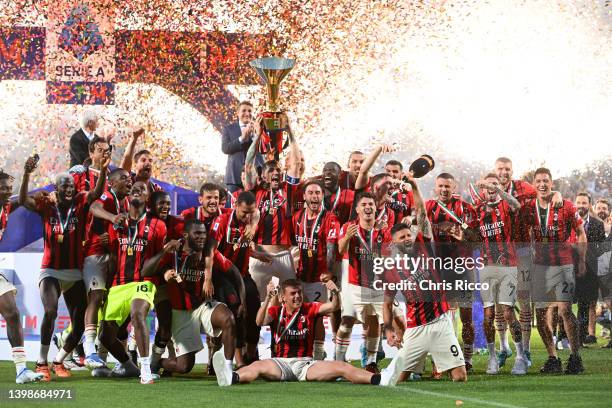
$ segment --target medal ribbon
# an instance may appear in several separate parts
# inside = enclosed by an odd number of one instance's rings
[[[540,233],[542,238],[547,237],[548,233],[548,229],[550,210],[551,205],[552,204],[548,203],[546,213],[546,224],[542,227],[540,210],[540,206],[537,199],[536,198],[535,203],[537,216],[539,228],[540,228]]]
[[[231,233],[232,229],[231,227],[235,211],[236,210],[232,210],[228,223],[228,225],[226,235],[226,242],[229,244],[235,244],[230,240],[231,238]],[[240,237],[238,237],[238,241],[240,241]]]
[[[358,226],[357,235],[362,244],[366,249],[369,253],[372,253],[372,249],[373,237],[374,231],[375,229],[370,230],[370,235],[369,240],[370,244],[369,247],[365,240],[362,236],[360,231],[362,227]]]
[[[55,207],[59,222],[60,228],[60,234],[62,234],[63,235],[71,216],[74,209],[74,200],[73,200],[69,209],[65,220],[62,220],[61,213],[58,206]]]
[[[128,223],[128,243],[130,247],[133,247],[138,235],[139,225],[142,220],[146,217],[146,210],[136,222],[135,231],[133,238],[131,234],[132,233],[132,229],[129,225],[129,220]]]
[[[283,330],[281,334],[280,331],[282,321],[283,323],[284,315],[284,304],[281,308],[279,319],[279,323],[275,334],[275,341],[277,345],[288,330],[295,322],[299,314],[300,309],[296,310],[293,316],[292,316],[290,320]]]
[[[464,221],[451,210],[444,205],[440,200],[436,200],[438,204],[444,212],[452,219],[463,226],[466,223]]]
[[[321,220],[322,214],[323,216],[324,209],[322,208],[317,215],[310,234],[310,244],[308,244],[307,217],[307,211],[308,210],[304,209],[303,224],[303,233],[302,235],[305,240],[307,249],[314,249],[314,235],[318,225]]]

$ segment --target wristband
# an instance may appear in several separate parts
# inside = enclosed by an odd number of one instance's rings
[[[294,177],[287,175],[286,178],[287,183],[293,185],[298,185],[300,181],[300,178],[298,177]]]

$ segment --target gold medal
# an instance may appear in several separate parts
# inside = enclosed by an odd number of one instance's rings
[[[543,237],[542,240],[543,243],[548,243],[548,237]]]
[[[237,251],[240,246],[237,242],[236,244],[233,245],[233,250],[236,251]]]
[[[127,255],[129,256],[133,256],[133,248],[132,246],[128,246],[127,251]]]
[[[310,249],[308,249],[308,257],[312,257],[313,255],[313,251]]]
[[[62,235],[64,234],[58,234],[57,237],[57,242],[61,244],[62,243],[63,243],[64,236]]]
[[[276,209],[272,207],[269,210],[269,214],[273,216],[275,215],[275,213]]]
[[[468,228],[468,224],[464,222],[461,224],[461,228],[465,230]]]

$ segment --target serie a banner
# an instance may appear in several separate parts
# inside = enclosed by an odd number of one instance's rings
[[[115,103],[116,85],[120,83],[141,83],[158,84],[189,103],[220,132],[229,118],[235,117],[234,109],[238,101],[228,89],[228,85],[258,85],[258,80],[248,65],[248,61],[267,55],[275,33],[259,33],[208,31],[135,30],[119,28],[116,9],[118,3],[110,0],[72,2],[68,0],[59,0],[49,7],[44,27],[0,26],[0,80],[46,80],[47,104],[60,104],[111,105]]]

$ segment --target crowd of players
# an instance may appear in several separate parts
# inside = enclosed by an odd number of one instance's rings
[[[305,160],[290,128],[287,132],[289,149],[284,166],[270,159],[259,169],[255,165],[261,120],[253,120],[254,137],[242,176],[244,189],[229,194],[223,186],[205,181],[200,190],[199,206],[171,216],[171,198],[151,178],[155,157],[147,150],[134,151],[143,130],[133,131],[120,166],[111,169],[109,141],[95,136],[89,144],[89,161],[55,177],[55,192],[29,195],[29,178],[37,166],[37,157],[27,159],[17,200],[12,199],[13,177],[0,173],[1,232],[5,234],[9,214],[20,205],[39,214],[44,224],[44,253],[38,283],[44,309],[36,371],[27,370],[21,323],[15,301],[15,288],[0,274],[0,312],[5,319],[19,383],[71,376],[64,363],[83,342],[83,364],[92,370],[92,376],[139,377],[142,384],[151,384],[162,376],[192,371],[196,354],[204,348],[200,333],[205,333],[210,352],[208,368],[222,387],[261,379],[287,381],[330,381],[341,377],[355,383],[389,386],[423,372],[426,357],[430,353],[436,377],[447,371],[453,381],[465,381],[472,370],[474,331],[472,320],[472,290],[463,290],[454,285],[458,281],[487,283],[480,292],[484,306],[484,328],[489,350],[488,374],[497,374],[512,353],[507,339],[508,328],[517,352],[511,374],[525,375],[531,365],[530,342],[533,303],[541,336],[549,356],[540,372],[576,374],[584,370],[580,354],[585,329],[571,310],[576,288],[588,281],[608,299],[612,285],[593,271],[592,261],[609,249],[610,223],[609,202],[600,199],[594,206],[587,194],[579,194],[574,204],[553,190],[553,175],[545,168],[536,169],[533,184],[513,179],[512,160],[498,157],[491,172],[470,186],[470,203],[462,199],[452,174],[445,172],[435,178],[434,198],[425,200],[412,173],[397,160],[386,161],[383,173],[369,175],[378,158],[395,149],[381,144],[366,155],[358,151],[350,153],[347,171],[334,161],[326,163],[321,174],[304,180]],[[461,273],[453,266],[388,267],[376,274],[374,266],[380,258],[405,257],[453,261],[477,256],[485,266]],[[363,324],[362,369],[345,362],[354,323]],[[564,369],[557,355],[553,334],[558,320],[567,334],[571,353]],[[59,296],[63,296],[72,321],[68,330],[54,335]],[[260,327],[270,325],[272,359],[259,359]],[[377,367],[383,338],[399,352],[382,372]],[[331,323],[336,355],[325,357],[325,315]],[[150,346],[147,317],[151,309],[156,310],[157,332]],[[458,309],[461,322],[461,345],[454,330],[452,311]],[[601,229],[601,239],[587,243],[587,229]],[[138,357],[133,358],[126,344],[132,331]],[[53,337],[60,349],[50,362],[47,354]],[[118,361],[111,370],[107,365],[108,352]],[[497,355],[495,320],[502,350]],[[515,314],[515,304],[521,305],[518,320]],[[434,289],[423,290],[424,282]]]

